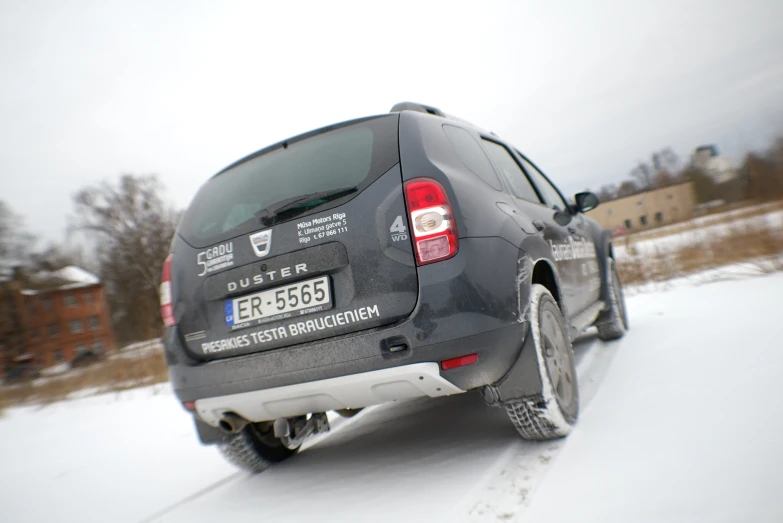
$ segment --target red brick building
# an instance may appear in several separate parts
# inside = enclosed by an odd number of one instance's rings
[[[15,276],[13,280],[6,283],[6,308],[13,306],[14,332],[0,333],[6,340],[0,339],[0,364],[5,371],[22,364],[32,365],[42,369],[71,361],[79,353],[90,351],[101,354],[114,349],[114,339],[109,312],[101,282],[97,277],[75,266],[70,266],[57,271],[46,271],[24,276]]]

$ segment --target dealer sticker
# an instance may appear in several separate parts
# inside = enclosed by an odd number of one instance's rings
[[[197,263],[202,269],[198,276],[202,276],[234,265],[233,242],[227,242],[201,252],[197,254]]]

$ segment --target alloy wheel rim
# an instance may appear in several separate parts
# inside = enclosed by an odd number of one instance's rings
[[[573,402],[575,384],[574,371],[568,345],[559,323],[551,311],[545,310],[542,315],[541,328],[541,340],[547,368],[553,390],[562,408],[567,409]]]

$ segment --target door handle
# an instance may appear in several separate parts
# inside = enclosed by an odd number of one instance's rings
[[[545,229],[545,225],[543,221],[539,220],[534,220],[532,223],[538,231],[542,231]]]
[[[569,232],[573,234],[577,234],[577,232],[576,228],[570,226],[567,228]]]

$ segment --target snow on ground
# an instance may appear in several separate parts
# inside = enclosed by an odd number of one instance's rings
[[[783,429],[783,357],[782,346],[783,274],[709,285],[696,289],[681,287],[667,293],[636,297],[631,303],[634,325],[604,381],[538,492],[526,519],[533,521],[783,521],[783,504],[780,499],[783,482],[780,440]]]
[[[125,346],[109,355],[110,359],[120,358],[123,359],[136,359],[146,357],[156,353],[163,353],[164,348],[160,338],[156,338],[147,341],[139,342]]]
[[[121,359],[119,360],[139,359],[154,355],[156,353],[163,354],[163,346],[160,338],[156,338],[150,340],[134,343],[108,353],[107,360]],[[37,386],[41,386],[52,381],[76,377],[86,372],[90,368],[94,368],[96,366],[71,368],[70,363],[64,362],[53,366],[45,368],[41,370],[41,377],[31,381],[32,385]],[[11,388],[25,386],[25,384],[16,384],[6,385]],[[100,361],[97,366],[103,365]]]
[[[169,392],[153,393],[159,389],[147,388],[116,394],[96,396],[39,408],[11,409],[0,421],[0,520],[7,522],[133,522],[143,520],[158,508],[170,504],[236,473],[213,448],[203,447],[195,440],[191,419]]]
[[[589,334],[575,344],[582,400],[581,420],[568,439],[545,443],[521,442],[501,409],[487,408],[475,393],[372,407],[350,420],[336,420],[333,432],[278,467],[256,476],[238,472],[222,461],[215,449],[198,445],[189,417],[165,387],[74,400],[42,408],[11,409],[0,421],[0,519],[5,522],[67,521],[157,522],[244,521],[467,521],[597,521],[782,521],[783,459],[778,443],[783,427],[782,351],[783,323],[777,318],[783,307],[783,274],[694,286],[685,283],[663,292],[637,294],[627,300],[633,328],[620,342],[602,343]]]
[[[768,212],[746,216],[742,215],[753,209],[742,209],[693,219],[687,222],[656,228],[619,237],[614,240],[614,250],[619,259],[627,256],[628,246],[632,246],[636,253],[642,255],[646,254],[665,253],[692,245],[707,245],[719,238],[735,231],[756,230],[767,228],[772,229],[783,229],[783,213],[780,209],[780,203],[759,207],[768,208]]]

